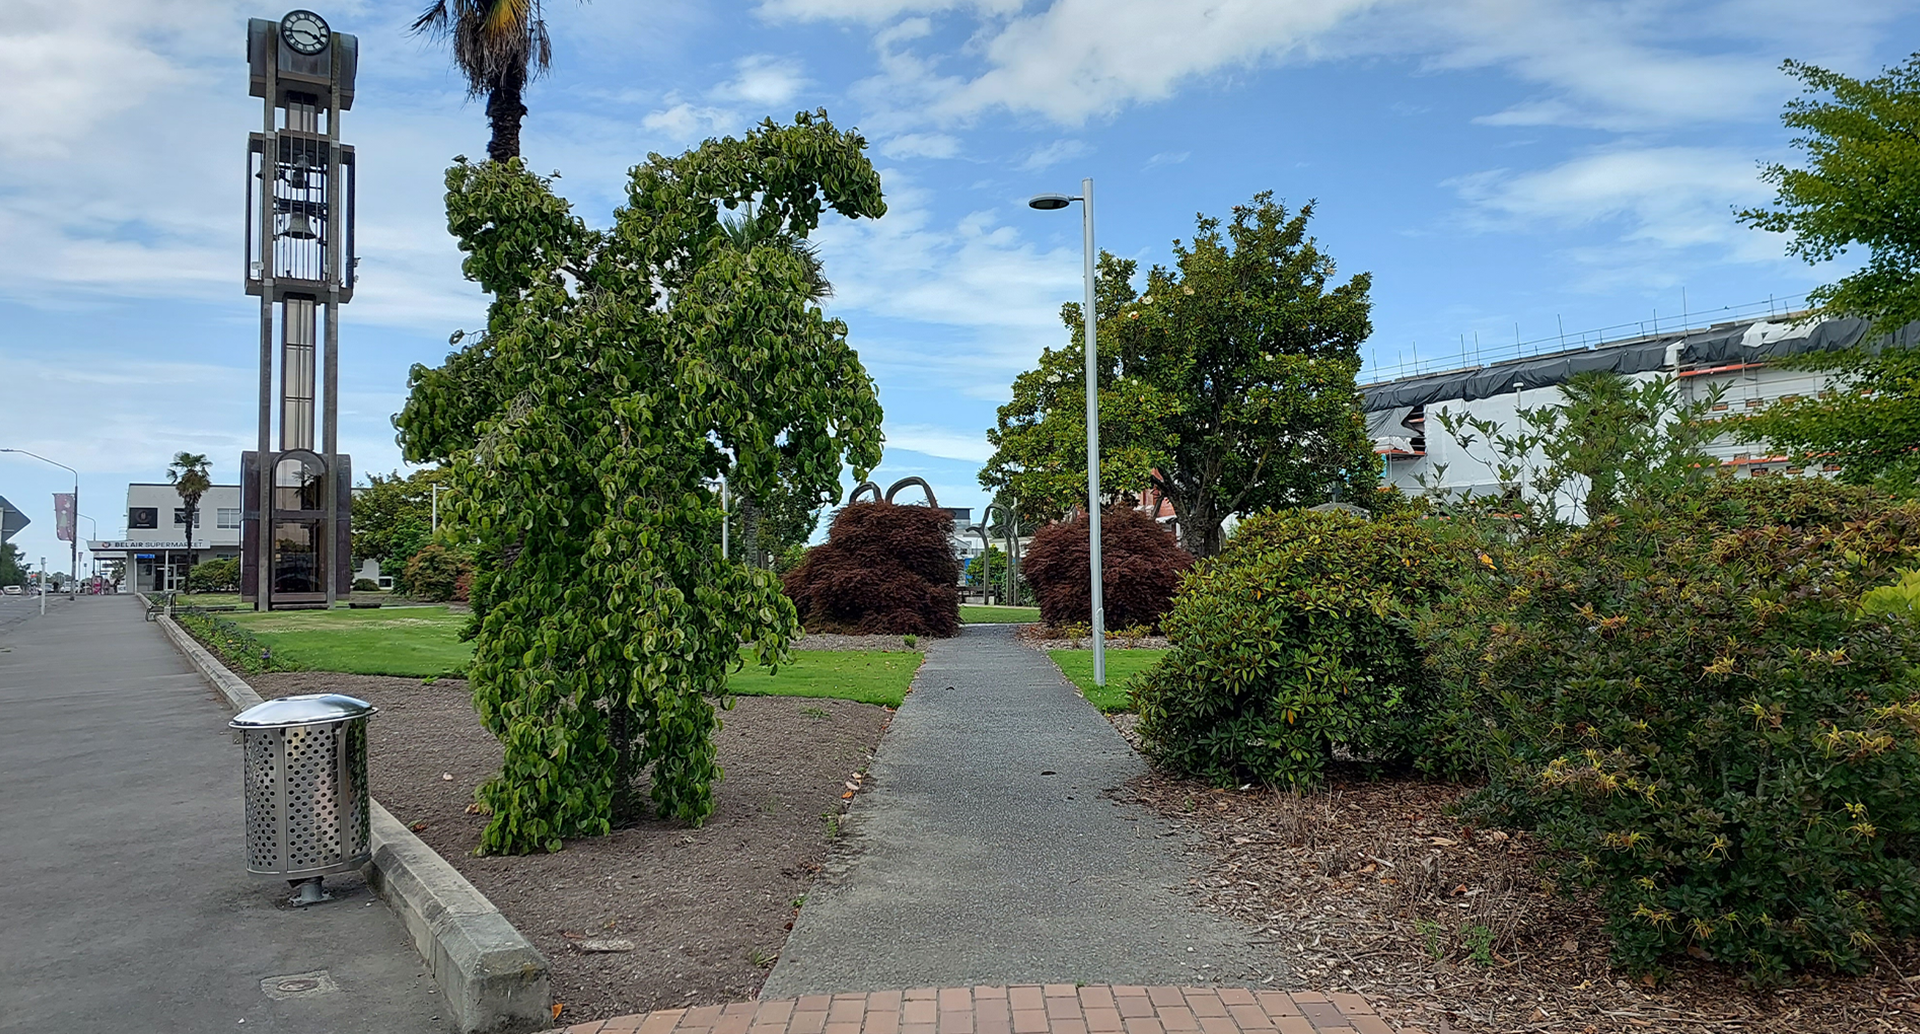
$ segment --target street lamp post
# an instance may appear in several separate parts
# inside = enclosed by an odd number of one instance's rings
[[[1082,203],[1083,227],[1084,302],[1083,307],[1088,475],[1088,498],[1092,643],[1095,685],[1105,687],[1104,617],[1099,464],[1099,428],[1098,424],[1095,273],[1096,257],[1094,237],[1093,180],[1084,177],[1080,197],[1057,194],[1039,194],[1029,200],[1030,208],[1046,211],[1063,209],[1076,200]]]
[[[74,468],[23,449],[7,448],[0,448],[0,452],[20,454],[42,461],[69,471],[73,475],[74,481],[72,504],[74,513],[78,515],[78,472]],[[77,519],[69,530],[71,571],[70,598],[77,599]]]
[[[88,521],[92,530],[89,536],[89,542],[98,540],[97,529],[97,523],[94,518],[77,512],[77,500],[75,512],[76,520],[83,519]],[[97,554],[92,554],[90,545],[90,561],[92,569],[89,579],[97,584]]]

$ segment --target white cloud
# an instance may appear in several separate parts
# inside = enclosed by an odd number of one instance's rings
[[[889,452],[894,449],[908,450],[937,458],[983,463],[992,456],[993,450],[986,440],[984,432],[977,435],[966,435],[947,428],[925,424],[891,425],[885,428],[886,444]]]
[[[816,19],[851,20],[872,23],[883,22],[904,14],[929,14],[968,7],[986,13],[1011,13],[1020,10],[1025,0],[763,0],[759,8],[763,16],[775,19]]]
[[[733,112],[720,108],[696,105],[683,101],[668,108],[653,111],[642,118],[642,125],[649,130],[660,133],[675,141],[694,142],[718,133],[735,121],[737,117]]]
[[[1179,152],[1161,152],[1154,155],[1146,162],[1146,167],[1150,168],[1175,164],[1180,164],[1186,162],[1190,156],[1191,151],[1181,151]]]
[[[881,144],[878,149],[883,156],[898,160],[921,158],[948,159],[960,155],[961,141],[952,135],[937,133],[912,133],[894,137]]]
[[[766,107],[785,105],[798,95],[808,82],[798,62],[765,55],[752,55],[736,61],[736,77],[713,88],[712,96],[719,100],[739,102]]]
[[[1018,167],[1022,171],[1031,172],[1043,170],[1064,161],[1083,156],[1089,152],[1087,145],[1080,140],[1062,139],[1053,142],[1032,152]]]

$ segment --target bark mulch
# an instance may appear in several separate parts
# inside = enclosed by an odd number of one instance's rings
[[[413,679],[303,672],[257,675],[249,681],[264,698],[303,692],[344,692],[382,708],[369,727],[369,776],[373,795],[487,896],[549,958],[559,1023],[575,1023],[661,1009],[717,1004],[755,997],[785,943],[797,907],[827,856],[830,838],[892,714],[887,708],[828,699],[741,697],[723,719],[716,745],[726,778],[715,788],[716,811],[703,828],[649,819],[604,837],[570,841],[559,854],[484,858],[473,855],[486,817],[468,812],[476,785],[497,772],[503,756],[498,742],[478,724],[464,680],[445,679],[429,684]]]
[[[1683,959],[1663,982],[1641,982],[1610,966],[1602,914],[1587,895],[1558,890],[1545,877],[1541,852],[1527,834],[1465,827],[1449,810],[1467,790],[1412,781],[1335,782],[1325,791],[1300,796],[1267,790],[1221,790],[1196,782],[1150,773],[1120,791],[1160,813],[1195,838],[1211,861],[1192,889],[1212,907],[1259,927],[1261,935],[1291,954],[1301,983],[1316,990],[1362,993],[1387,1017],[1439,1032],[1641,1032],[1854,1034],[1920,1031],[1920,969],[1920,951],[1906,944],[1868,976],[1810,977],[1776,990],[1744,987],[1734,971],[1710,962]]]

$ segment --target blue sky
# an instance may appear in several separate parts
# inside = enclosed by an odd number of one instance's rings
[[[1066,337],[1057,309],[1081,291],[1078,217],[1029,211],[1024,198],[1095,178],[1100,246],[1153,265],[1202,213],[1222,215],[1264,189],[1292,204],[1317,200],[1316,236],[1345,273],[1372,272],[1375,332],[1364,353],[1384,365],[1456,354],[1478,334],[1483,346],[1647,319],[1736,305],[1797,295],[1837,274],[1785,258],[1783,240],[1738,226],[1730,210],[1770,200],[1757,163],[1795,160],[1778,112],[1796,88],[1777,68],[1788,56],[1863,75],[1903,59],[1920,33],[1920,4],[1880,0],[1732,0],[1716,3],[1525,0],[594,0],[546,0],[555,68],[529,90],[524,150],[591,222],[605,223],[634,162],[814,106],[868,135],[891,210],[877,223],[829,222],[818,235],[836,295],[830,303],[880,387],[889,443],[877,480],[926,476],[946,505],[978,506],[985,433],[1015,374]],[[209,453],[225,483],[251,437],[257,304],[239,286],[243,147],[259,108],[245,93],[244,20],[284,11],[212,0],[9,0],[0,27],[0,79],[12,86],[0,133],[0,446],[35,450],[82,470],[82,506],[108,538],[121,532],[126,482],[161,480],[168,456],[180,449]],[[484,309],[440,220],[441,172],[454,154],[484,155],[487,124],[437,46],[404,33],[415,3],[320,4],[334,28],[361,37],[361,79],[343,134],[360,151],[360,290],[342,316],[342,441],[361,473],[399,466],[391,428],[411,363],[439,363],[452,330],[479,326]],[[16,540],[31,556],[54,555],[50,493],[69,483],[64,470],[0,454],[0,491],[35,520]]]

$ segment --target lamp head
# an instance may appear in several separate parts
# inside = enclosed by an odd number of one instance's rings
[[[1045,211],[1056,210],[1068,207],[1075,198],[1064,194],[1049,193],[1036,195],[1029,200],[1029,206],[1034,209]]]

